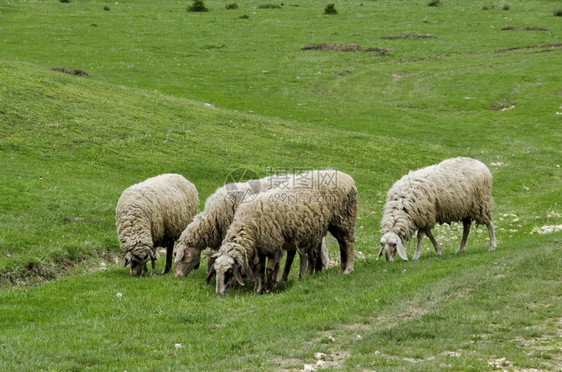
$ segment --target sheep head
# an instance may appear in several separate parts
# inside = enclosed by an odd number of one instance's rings
[[[378,258],[379,260],[384,252],[387,263],[388,262],[394,262],[394,258],[397,252],[402,259],[407,261],[408,259],[401,239],[396,233],[388,232],[383,235],[380,241],[380,248]]]
[[[174,268],[175,277],[184,277],[188,275],[190,271],[194,269],[198,269],[200,264],[200,259],[201,249],[189,246],[182,243],[178,243],[174,263],[175,267]]]
[[[149,260],[153,261],[156,260],[154,253],[150,247],[145,245],[138,245],[125,253],[123,268],[130,265],[130,276],[141,276],[147,274],[147,264]]]
[[[227,288],[233,285],[235,280],[240,286],[245,286],[240,272],[239,266],[233,258],[228,255],[217,253],[215,262],[207,276],[207,284],[211,278],[216,275],[216,293],[220,295],[225,295]]]

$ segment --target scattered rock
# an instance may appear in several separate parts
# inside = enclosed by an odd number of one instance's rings
[[[314,358],[317,360],[321,360],[326,358],[326,354],[319,352],[318,352],[314,354]]]
[[[462,354],[461,352],[451,351],[445,351],[440,354],[443,355],[451,357],[457,357],[457,358],[461,356]]]
[[[541,235],[544,234],[548,234],[557,232],[562,230],[562,224],[558,225],[547,225],[540,227],[535,227],[531,232],[531,234],[537,233]]]

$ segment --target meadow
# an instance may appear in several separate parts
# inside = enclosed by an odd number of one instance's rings
[[[283,2],[239,1],[235,10],[226,7],[235,1],[205,1],[208,12],[188,12],[186,1],[5,1],[0,4],[0,365],[2,371],[147,370],[297,370],[323,368],[388,371],[467,370],[562,370],[562,196],[562,77],[560,73],[562,21],[560,1],[440,1],[438,6],[428,6],[429,1],[367,0],[334,1],[338,14],[324,15],[325,3],[309,0]],[[242,168],[260,175],[330,167],[352,174],[359,190],[355,273],[343,277],[336,266],[299,282],[295,264],[290,280],[271,295],[254,295],[249,284],[219,299],[199,269],[183,280],[169,275],[133,279],[122,266],[114,219],[116,201],[127,186],[159,173],[181,173],[198,187],[201,209],[207,196]],[[485,227],[473,228],[464,254],[455,255],[463,226],[437,226],[434,234],[445,252],[438,258],[427,240],[420,261],[377,262],[379,226],[387,189],[406,172],[456,156],[471,156],[487,164],[493,174],[494,218],[498,249],[488,253]],[[62,73],[53,68],[85,71],[89,77]],[[339,257],[334,239],[328,240],[332,260]],[[416,241],[406,244],[411,258]]]

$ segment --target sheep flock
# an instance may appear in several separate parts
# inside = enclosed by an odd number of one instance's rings
[[[174,273],[178,277],[185,277],[193,270],[199,268],[202,252],[206,261],[206,279],[208,283],[215,277],[216,294],[224,295],[230,286],[245,286],[250,280],[256,293],[271,293],[288,278],[295,255],[299,254],[299,278],[324,270],[330,263],[325,237],[329,233],[338,242],[340,274],[348,275],[354,272],[355,241],[354,232],[358,210],[358,191],[353,177],[333,168],[274,176],[223,185],[207,198],[203,210],[197,213],[199,201],[197,190],[192,183],[179,174],[163,174],[136,184],[124,190],[116,206],[116,224],[120,245],[124,255],[124,267],[129,266],[131,276],[147,275],[147,264],[150,260],[152,265],[151,276],[156,274],[156,247],[166,248],[166,263],[163,273],[171,271],[173,253],[175,257]],[[489,233],[489,251],[496,250],[496,245],[492,217],[492,174],[481,161],[464,157],[457,157],[410,172],[395,182],[388,191],[381,221],[379,258],[384,254],[387,261],[394,261],[396,253],[404,260],[408,260],[404,244],[416,234],[417,244],[413,259],[419,259],[422,240],[426,234],[434,246],[437,256],[441,255],[441,248],[430,231],[437,224],[461,222],[464,227],[458,254],[464,251],[472,222],[486,226]]]

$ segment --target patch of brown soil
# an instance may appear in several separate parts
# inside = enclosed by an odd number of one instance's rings
[[[499,49],[494,52],[498,53],[502,53],[519,50],[532,49],[543,49],[541,50],[536,50],[528,53],[543,53],[555,51],[559,51],[562,47],[562,43],[553,43],[551,44],[539,44],[527,46],[522,46],[500,49]],[[452,56],[449,54],[444,54],[440,56],[414,57],[416,58],[398,60],[395,62],[399,63],[405,63],[421,61],[426,60],[431,60],[447,58]],[[472,52],[461,54],[464,55],[479,55],[487,52],[479,51],[477,52]],[[501,106],[498,110],[502,108]]]
[[[90,76],[86,71],[78,69],[72,69],[64,67],[55,67],[50,69],[51,71],[55,71],[73,75],[84,77],[90,77]]]
[[[547,49],[548,51],[553,50],[557,48],[562,48],[562,43],[553,43],[551,44],[541,44],[526,46],[513,47],[509,48],[501,49],[496,50],[496,52],[505,52],[517,50],[530,49]]]
[[[322,43],[320,44],[310,44],[305,46],[300,49],[303,50],[312,50],[331,51],[360,52],[364,50],[358,45],[356,44],[349,45],[343,44],[336,44]]]
[[[372,53],[380,55],[387,55],[393,50],[371,47],[364,50],[360,45],[354,44],[349,45],[343,44],[337,44],[322,43],[318,44],[310,44],[305,46],[300,49],[303,50],[308,50],[331,51],[356,52],[363,52]]]
[[[548,31],[550,30],[545,27],[531,26],[505,26],[500,30],[513,30],[532,31]]]
[[[434,60],[438,59],[447,58],[451,56],[450,54],[443,54],[445,55],[438,56],[418,57],[413,58],[409,59],[405,59],[396,61],[397,63],[401,63],[416,62],[426,60]]]
[[[433,38],[437,38],[437,36],[430,34],[416,34],[404,33],[406,34],[398,35],[390,35],[382,36],[381,39],[391,40],[398,39],[414,39]]]
[[[383,56],[387,55],[392,51],[391,49],[387,49],[377,48],[372,47],[367,49],[366,48],[365,52],[370,53],[372,53]]]
[[[340,77],[352,74],[353,72],[349,70],[344,70],[346,71],[339,72],[334,74],[335,77]]]

